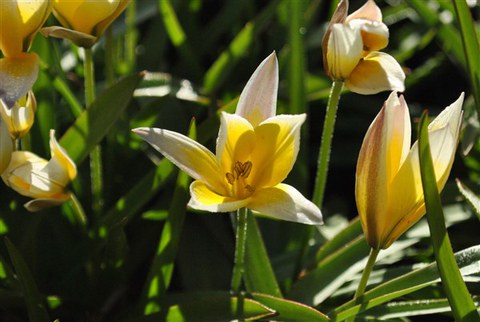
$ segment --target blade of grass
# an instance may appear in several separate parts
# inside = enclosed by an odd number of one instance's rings
[[[457,178],[456,182],[460,192],[465,198],[468,202],[473,208],[478,218],[480,219],[480,198],[476,195],[467,187],[459,180]]]
[[[424,112],[420,120],[418,133],[420,169],[421,171],[422,185],[424,192],[428,223],[431,235],[431,239],[443,286],[451,307],[456,321],[480,321],[480,318],[474,304],[470,294],[463,280],[454,257],[449,237],[447,231],[440,197],[438,191],[429,142],[428,133],[428,114]]]
[[[23,288],[23,292],[27,306],[27,309],[30,322],[50,322],[51,320],[47,312],[45,304],[41,296],[34,279],[30,271],[21,254],[9,239],[4,240],[15,270]]]

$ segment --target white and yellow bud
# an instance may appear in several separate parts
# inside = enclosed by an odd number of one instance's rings
[[[12,138],[17,139],[23,137],[27,133],[28,133],[33,124],[36,108],[36,100],[34,95],[32,91],[29,91],[26,96],[20,99],[13,107],[9,107],[0,99],[0,114],[4,123],[5,123]]]

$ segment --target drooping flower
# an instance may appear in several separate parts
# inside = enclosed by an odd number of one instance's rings
[[[13,151],[10,163],[7,169],[3,172],[2,177],[4,183],[22,195],[35,199],[26,203],[25,206],[29,211],[36,211],[48,207],[58,205],[70,199],[70,195],[66,188],[69,183],[76,177],[77,172],[75,164],[69,157],[61,146],[60,146],[55,138],[55,130],[50,130],[50,139],[51,159],[48,161],[28,151]]]
[[[133,130],[182,170],[189,174],[194,180],[190,187],[191,198],[188,205],[194,209],[213,212],[229,212],[245,207],[269,217],[309,224],[322,224],[321,211],[292,186],[282,183],[292,168],[298,154],[300,138],[300,128],[306,117],[305,114],[297,115],[275,115],[278,83],[278,63],[274,52],[261,63],[248,82],[239,99],[236,114],[222,113],[215,154],[197,142],[181,134],[169,130],[154,128],[138,128]]]
[[[389,97],[381,110],[369,128],[363,142],[358,159],[356,174],[356,199],[358,212],[366,238],[372,249],[386,249],[402,234],[422,217],[426,212],[420,172],[417,141],[410,149],[411,135],[410,119],[406,102],[402,96],[398,97],[394,91]],[[444,187],[452,166],[459,135],[462,114],[463,92],[456,101],[446,108],[430,123],[428,127],[430,146],[439,192]]]
[[[32,126],[34,121],[34,117],[36,109],[36,100],[34,95],[32,91],[29,91],[26,96],[22,98],[11,107],[9,107],[0,99],[0,114],[3,121],[6,125],[10,134],[13,139],[21,138],[29,131]]]
[[[0,49],[5,57],[0,60],[0,97],[10,108],[19,99],[24,96],[32,87],[38,75],[38,69],[39,59],[36,54],[27,52],[35,35],[47,19],[51,11],[51,0],[33,0],[29,1],[15,0],[2,0],[0,3]]]
[[[373,0],[369,0],[358,10],[347,16],[348,6],[348,0],[341,0],[332,18],[323,39],[323,59],[325,72],[334,80],[344,81],[347,88],[354,92],[361,94],[373,94],[387,90],[404,91],[404,85],[405,75],[400,65],[392,56],[379,51],[387,46],[389,35],[388,27],[382,22],[382,13]]]
[[[101,1],[95,0],[79,0],[75,1],[67,0],[53,0],[54,4],[54,15],[64,27],[55,26],[42,29],[43,34],[50,36],[69,39],[77,45],[86,48],[93,46],[106,28],[121,14],[128,4],[130,0],[105,0]]]

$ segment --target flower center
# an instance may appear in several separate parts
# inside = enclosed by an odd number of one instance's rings
[[[246,179],[249,177],[253,165],[251,161],[247,161],[243,163],[238,161],[236,161],[233,167],[232,172],[226,172],[226,178],[228,182],[232,187],[231,188],[232,195],[241,198],[245,198],[251,195],[255,191],[255,187],[249,184]]]

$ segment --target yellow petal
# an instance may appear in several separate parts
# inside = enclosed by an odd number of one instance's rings
[[[76,177],[77,173],[76,165],[70,158],[67,154],[65,150],[61,147],[55,137],[55,131],[50,129],[50,143],[51,157],[45,170],[49,173],[50,177],[58,183],[65,187]]]
[[[266,119],[275,115],[276,113],[276,108],[278,85],[278,64],[275,52],[273,52],[259,65],[247,83],[240,96],[236,111],[236,114],[241,116],[250,122],[254,127]]]
[[[29,1],[0,1],[0,48],[5,56],[9,57],[13,57],[27,51],[34,36],[46,20],[51,10],[50,1],[42,0],[33,0]]]
[[[224,176],[226,172],[233,172],[233,167],[236,162],[242,162],[251,161],[251,154],[255,147],[255,133],[252,125],[245,119],[239,115],[222,112],[221,117],[221,123],[217,141],[216,154],[218,162],[220,165]]]
[[[351,14],[347,16],[346,21],[347,23],[355,19],[364,19],[376,21],[382,21],[382,14],[380,9],[373,0],[367,0],[365,4],[361,7]]]
[[[265,216],[273,218],[306,224],[318,225],[323,223],[321,212],[317,206],[303,196],[300,192],[290,185],[284,184],[278,184],[278,185],[257,191],[252,197],[247,207],[254,211],[258,212]]]
[[[8,107],[1,99],[0,102],[0,114],[3,120],[7,126],[11,137],[15,139],[22,137],[29,131],[33,124],[36,106],[36,101],[33,92],[29,91],[27,94],[27,97],[22,99],[12,107]]]
[[[251,160],[253,164],[250,176],[252,184],[257,189],[274,186],[283,181],[291,170],[296,160],[300,144],[300,129],[307,116],[304,113],[299,115],[280,115],[272,117],[263,122],[255,128],[256,144]]]
[[[202,145],[186,136],[172,131],[155,128],[138,128],[131,130],[146,141],[173,163],[193,178],[205,182],[211,190],[221,194],[226,194],[226,189],[224,175],[226,174],[221,173],[215,155]]]
[[[360,30],[343,24],[332,24],[328,41],[326,58],[329,76],[337,80],[343,80],[348,79],[350,75],[361,59],[363,54],[363,45]]]
[[[348,25],[353,28],[359,29],[361,32],[362,40],[363,44],[364,52],[378,51],[384,48],[388,45],[389,37],[389,31],[387,26],[383,23],[378,21],[374,21],[362,19],[356,19],[351,21],[350,21]]]
[[[250,198],[238,200],[228,197],[223,196],[213,191],[203,182],[199,180],[195,180],[190,186],[190,192],[191,198],[188,204],[190,208],[203,211],[216,212],[229,212],[234,211],[247,206]]]
[[[0,99],[4,100],[7,106],[11,107],[31,89],[37,78],[39,66],[39,57],[35,54],[24,54],[26,53],[13,57],[6,57],[0,60]]]
[[[401,67],[393,57],[387,54],[379,52],[373,52],[362,59],[350,75],[345,84],[353,92],[361,94],[374,94],[385,90],[404,91],[405,87],[404,86],[405,75]]]
[[[101,1],[95,0],[80,0],[76,1],[66,0],[54,0],[54,12],[58,19],[64,26],[80,32],[94,35],[94,27],[115,13],[120,3],[120,0],[105,0]]]
[[[52,198],[40,198],[32,200],[24,204],[24,206],[28,211],[33,212],[41,211],[41,210],[60,205],[70,199],[70,195],[68,194],[63,194],[65,195],[61,195],[54,199]]]
[[[7,168],[10,162],[14,147],[14,141],[10,136],[8,128],[5,123],[0,118],[0,176]]]

